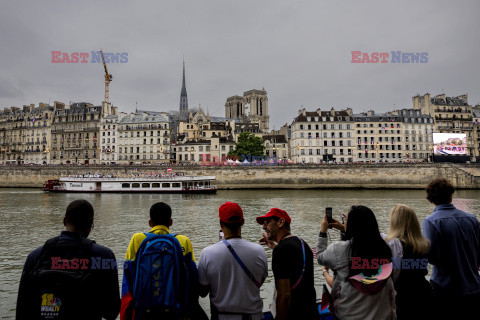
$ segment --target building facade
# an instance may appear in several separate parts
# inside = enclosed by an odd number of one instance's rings
[[[355,154],[354,151],[354,120],[351,108],[345,110],[337,111],[333,108],[329,111],[322,111],[319,109],[313,112],[308,112],[304,109],[299,111],[291,126],[291,139],[290,143],[291,153],[291,157],[294,163],[319,163],[332,161],[340,163],[353,162]]]
[[[228,153],[235,149],[235,141],[229,137],[219,137],[214,134],[209,140],[200,139],[195,141],[186,141],[183,143],[178,143],[173,147],[177,163],[207,164],[210,163],[218,163],[226,161]]]
[[[478,146],[476,142],[474,130],[472,107],[468,103],[468,96],[467,94],[454,97],[448,97],[444,94],[438,95],[432,98],[428,93],[422,96],[417,95],[412,98],[414,109],[419,109],[423,114],[432,115],[435,125],[435,132],[444,133],[465,133],[467,138],[467,146],[469,155],[475,156],[478,152]]]
[[[0,164],[34,164],[38,165],[45,164],[50,164],[50,159],[49,155],[51,143],[51,132],[50,127],[54,108],[48,104],[40,103],[37,109],[34,104],[27,106],[23,106],[23,109],[13,107],[5,109],[0,115],[0,137],[1,153]]]
[[[117,146],[118,154],[118,162],[121,164],[161,163],[170,162],[170,125],[167,117],[157,112],[136,111],[138,112],[125,116],[119,121],[117,126],[118,130],[118,142]]]
[[[289,154],[288,149],[288,143],[286,139],[285,135],[265,135],[261,138],[263,138],[265,147],[265,153],[267,157],[272,157],[277,158],[280,160],[287,160]]]
[[[103,102],[101,106],[94,106],[93,104],[82,102],[73,104],[68,106],[59,102],[55,102],[53,118],[51,129],[52,135],[52,147],[50,153],[50,160],[52,164],[100,164],[100,152],[101,150],[99,140],[100,135],[101,119],[113,113],[116,113],[116,107],[112,107],[110,103]]]
[[[404,109],[391,112],[400,116],[404,126],[405,150],[404,158],[406,161],[423,162],[432,162],[434,149],[433,140],[433,133],[435,129],[434,121],[432,116],[423,114],[422,114],[420,109]]]

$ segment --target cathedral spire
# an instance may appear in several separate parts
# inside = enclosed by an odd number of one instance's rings
[[[183,58],[183,76],[181,92],[180,99],[180,111],[184,111],[188,110],[188,101],[186,88],[185,79],[185,62]]]

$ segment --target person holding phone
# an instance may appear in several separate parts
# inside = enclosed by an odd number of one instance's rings
[[[390,274],[392,265],[391,260],[392,253],[387,243],[382,239],[374,213],[368,208],[364,206],[352,206],[346,218],[346,222],[343,226],[337,221],[328,224],[328,210],[321,222],[320,232],[317,244],[317,260],[320,265],[324,266],[323,273],[327,283],[332,288],[333,312],[338,319],[355,319],[370,320],[396,319],[395,292]],[[344,240],[328,245],[327,233],[330,226],[345,232]],[[333,276],[328,273],[329,268],[334,271]],[[364,284],[365,278],[369,278],[368,284]]]

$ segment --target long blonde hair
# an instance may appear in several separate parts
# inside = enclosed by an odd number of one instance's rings
[[[399,204],[392,208],[389,216],[390,228],[385,241],[389,241],[397,237],[404,245],[412,246],[414,253],[421,254],[426,254],[431,246],[429,240],[424,237],[421,231],[418,219],[413,209],[405,205]]]

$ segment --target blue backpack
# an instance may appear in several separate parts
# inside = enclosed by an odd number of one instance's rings
[[[174,234],[157,235],[152,233],[146,233],[146,238],[141,244],[137,252],[135,266],[134,275],[133,298],[135,302],[135,319],[157,319],[160,317],[163,319],[177,319],[188,316],[191,302],[191,292],[192,277],[198,282],[198,276],[196,266],[191,258],[191,254],[184,257],[182,248]]]

